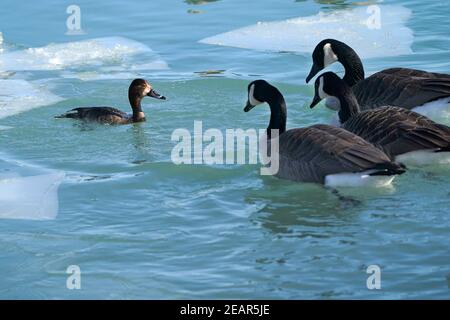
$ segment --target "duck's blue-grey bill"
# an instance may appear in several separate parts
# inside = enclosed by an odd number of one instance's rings
[[[147,95],[148,96],[152,97],[157,99],[166,100],[166,97],[162,95],[159,94],[159,93],[152,89]]]

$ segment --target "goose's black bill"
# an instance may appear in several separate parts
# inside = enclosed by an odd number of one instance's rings
[[[308,82],[319,72],[323,69],[324,68],[322,68],[316,64],[314,63],[311,69],[309,74],[306,79],[306,83],[310,83]]]
[[[161,95],[153,89],[151,89],[147,95],[148,96],[158,99],[162,100],[166,100],[166,97],[162,95]]]
[[[248,112],[256,106],[251,105],[249,101],[248,100],[244,109],[244,112]]]
[[[321,100],[321,99],[318,95],[317,93],[316,93],[312,102],[310,105],[310,107],[311,109],[315,107]]]

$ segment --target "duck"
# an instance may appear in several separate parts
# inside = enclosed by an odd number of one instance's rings
[[[344,129],[325,124],[317,124],[307,127],[286,130],[287,110],[285,99],[279,90],[264,80],[255,80],[248,85],[248,99],[243,112],[248,112],[255,107],[264,103],[268,104],[270,108],[270,121],[266,131],[268,145],[273,143],[272,131],[278,129],[279,170],[275,175],[279,178],[300,182],[308,182],[321,184],[330,187],[355,186],[388,186],[396,176],[405,173],[406,167],[393,161],[382,151],[360,137]]]
[[[98,107],[80,107],[72,109],[61,115],[55,116],[55,118],[68,118],[104,124],[115,124],[119,125],[143,122],[146,120],[144,112],[142,111],[141,102],[142,99],[147,96],[161,100],[166,100],[166,97],[155,91],[149,82],[144,79],[134,79],[129,86],[128,96],[132,111],[132,114],[126,113],[116,108],[104,106]]]
[[[381,149],[393,160],[410,165],[418,165],[450,163],[450,127],[435,122],[427,117],[410,110],[393,106],[387,106],[361,111],[359,103],[351,87],[343,80],[333,72],[327,72],[320,75],[315,82],[315,95],[309,108],[313,108],[323,99],[332,98],[339,106],[338,115],[341,127],[357,135]]]
[[[372,109],[387,105],[400,107],[427,115],[435,115],[439,117],[450,109],[450,75],[406,68],[389,68],[376,73],[366,78],[362,61],[354,49],[343,42],[333,39],[325,39],[318,43],[312,54],[313,65],[306,79],[306,84],[319,72],[335,62],[340,62],[346,71],[343,79],[352,89],[359,103],[361,110]],[[334,109],[334,100],[327,101],[327,107]]]

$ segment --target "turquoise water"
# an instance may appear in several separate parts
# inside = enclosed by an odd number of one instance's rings
[[[303,83],[311,64],[310,53],[283,50],[298,36],[310,47],[322,39],[316,25],[298,24],[295,30],[285,34],[281,44],[257,39],[258,33],[238,34],[234,40],[251,48],[245,48],[199,43],[203,39],[263,21],[283,21],[290,18],[314,16],[320,11],[329,13],[356,12],[353,18],[361,18],[366,8],[350,1],[296,1],[292,0],[247,2],[235,0],[207,1],[119,1],[97,2],[79,1],[83,35],[66,35],[67,2],[46,0],[33,5],[7,0],[2,3],[0,27],[4,42],[0,46],[0,153],[0,190],[8,192],[8,177],[65,173],[58,191],[59,214],[52,220],[0,219],[0,298],[98,298],[102,299],[165,298],[203,298],[338,299],[449,298],[450,260],[449,167],[414,168],[394,181],[393,187],[375,190],[345,190],[356,202],[343,201],[321,186],[293,183],[259,175],[258,165],[175,165],[171,162],[172,132],[177,128],[193,129],[194,120],[203,120],[203,128],[264,128],[268,120],[268,108],[262,107],[247,114],[243,112],[248,81],[262,77],[276,84],[285,95],[289,109],[288,128],[322,122],[328,123],[333,115],[324,108],[308,111],[313,89]],[[406,66],[450,74],[449,2],[444,1],[385,1],[380,5],[381,15],[410,9],[410,18],[386,18],[381,24],[387,42],[393,40],[392,54],[384,57],[383,52],[364,61],[368,74],[392,66]],[[84,126],[65,120],[54,120],[53,116],[78,105],[113,105],[128,111],[127,91],[129,80],[137,76],[147,78],[158,91],[169,98],[164,102],[148,99],[144,101],[147,122],[129,126]],[[364,28],[345,25],[340,31],[331,18],[324,18],[323,24],[348,36],[362,50],[377,37]],[[368,290],[366,268],[373,263],[381,267],[381,290]],[[72,264],[81,268],[81,290],[66,289],[66,270]],[[15,205],[19,208],[26,203],[29,193],[39,193],[47,183],[45,177],[26,186]],[[73,45],[77,41],[114,36],[105,41],[106,48],[89,44]],[[107,47],[112,43],[129,49],[123,51]],[[267,50],[253,50],[263,44]]]

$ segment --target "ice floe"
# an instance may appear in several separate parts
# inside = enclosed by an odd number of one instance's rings
[[[439,99],[414,108],[413,111],[417,112],[426,116],[434,120],[435,121],[447,124],[450,124],[450,97]]]
[[[155,69],[167,69],[168,65],[161,57],[144,44],[130,39],[119,37],[106,37],[72,42],[51,44],[41,47],[3,53],[0,57],[0,70],[57,70],[85,66],[99,66],[107,64],[125,64],[125,66],[129,64],[128,57],[139,54],[145,54],[146,68]]]
[[[36,85],[28,81],[20,79],[0,79],[0,119],[39,107],[56,103],[63,100],[63,98],[53,94],[43,86]]]
[[[0,174],[0,219],[17,219],[40,220],[48,220],[53,219],[57,216],[59,204],[58,197],[58,189],[60,184],[64,178],[64,173],[59,172],[50,174],[22,177],[2,177]]]
[[[323,13],[311,16],[294,18],[282,21],[264,22],[223,33],[200,40],[200,43],[276,52],[284,51],[310,54],[319,41],[326,38],[334,38],[345,42],[355,49],[362,58],[393,56],[412,53],[411,48],[413,40],[413,31],[404,25],[411,15],[411,10],[399,5],[379,5],[379,24],[368,24],[374,13],[373,7],[360,7],[352,9],[346,9]]]

